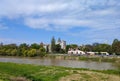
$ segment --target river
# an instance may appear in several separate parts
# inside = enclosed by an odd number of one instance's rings
[[[112,63],[104,62],[100,62],[86,61],[71,60],[58,59],[50,58],[23,58],[9,57],[0,57],[0,62],[7,62],[18,63],[27,64],[42,65],[57,66],[71,67],[74,68],[85,68],[97,70],[104,70],[113,69],[117,69],[117,68],[115,65],[114,67]]]

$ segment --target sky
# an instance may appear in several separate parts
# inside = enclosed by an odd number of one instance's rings
[[[79,44],[77,45],[86,44],[91,44],[96,42],[101,43],[106,43],[111,44],[114,39],[120,39],[120,0],[0,0],[0,42],[2,42],[5,44],[14,43],[18,44],[23,43],[27,43],[29,44],[34,43],[38,43],[42,42],[48,44],[51,42],[51,38],[54,36],[56,40],[61,37],[61,40],[65,40],[68,44]]]

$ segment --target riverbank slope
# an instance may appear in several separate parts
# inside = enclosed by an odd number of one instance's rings
[[[101,70],[103,71],[95,70],[84,69],[72,68],[61,67],[51,66],[41,66],[25,64],[8,63],[6,63],[0,62],[0,81],[88,81],[86,80],[93,81],[119,81],[120,79],[120,70]]]

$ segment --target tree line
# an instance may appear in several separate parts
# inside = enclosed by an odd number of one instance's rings
[[[4,44],[2,42],[0,45],[0,55],[5,56],[21,56],[28,57],[41,56],[41,57],[46,55],[46,51],[42,44],[40,44],[40,45],[35,43],[30,45],[29,45],[25,43],[19,45],[13,44],[2,45]]]
[[[87,52],[91,52],[89,51],[96,52],[100,52],[98,53],[103,52],[108,52],[109,54],[113,54],[120,55],[120,40],[116,39],[115,38],[113,42],[110,46],[110,44],[100,43],[94,43],[91,45],[92,44],[88,44],[80,46],[79,46],[76,44],[67,45],[66,47],[66,51],[70,50],[68,49],[70,48],[74,49],[79,48],[77,49]]]
[[[60,44],[56,44],[55,42],[57,41],[54,39],[54,36],[51,41],[51,53],[60,53],[64,54],[62,53],[67,53],[70,48],[76,49],[77,48],[83,51],[87,52],[91,51],[96,52],[108,52],[110,54],[115,54],[120,55],[120,40],[116,39],[115,38],[113,42],[110,46],[110,44],[98,43],[94,43],[91,45],[92,44],[88,44],[80,46],[79,46],[76,44],[74,44],[66,45],[66,49],[62,49]],[[4,45],[2,42],[0,45],[0,55],[5,56],[21,56],[28,57],[41,56],[41,57],[46,55],[46,54],[50,52],[49,47],[48,49],[48,46],[46,50],[41,42],[41,44],[34,43],[30,45],[29,45],[25,43],[18,45],[14,44],[10,44]],[[58,40],[60,40],[59,38]]]

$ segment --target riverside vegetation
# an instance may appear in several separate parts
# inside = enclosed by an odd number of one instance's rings
[[[120,69],[116,70],[100,70],[102,71],[96,70],[83,69],[73,68],[60,67],[52,66],[41,66],[25,64],[8,63],[4,63],[0,62],[0,81],[119,81],[120,79]]]
[[[0,56],[15,56],[30,57],[40,56],[42,57],[47,55],[45,54],[48,54],[50,52],[49,45],[46,46],[46,48],[44,48],[44,44],[42,43],[39,44],[35,43],[31,44],[31,45],[24,43],[19,45],[13,44],[5,44],[1,43],[0,46]],[[75,44],[68,45],[67,44],[66,49],[62,49],[60,45],[59,44],[55,44],[55,42],[56,42],[54,38],[52,38],[51,43],[51,49],[52,53],[63,53],[61,54],[68,53],[66,52],[70,49],[69,48],[75,49],[77,48],[83,51],[87,52],[91,51],[96,52],[98,52],[99,55],[101,55],[100,52],[109,52],[107,53],[115,55],[120,55],[120,41],[117,39],[114,40],[112,44],[112,45],[107,44],[93,43],[93,45],[87,44],[88,45],[79,46]]]

